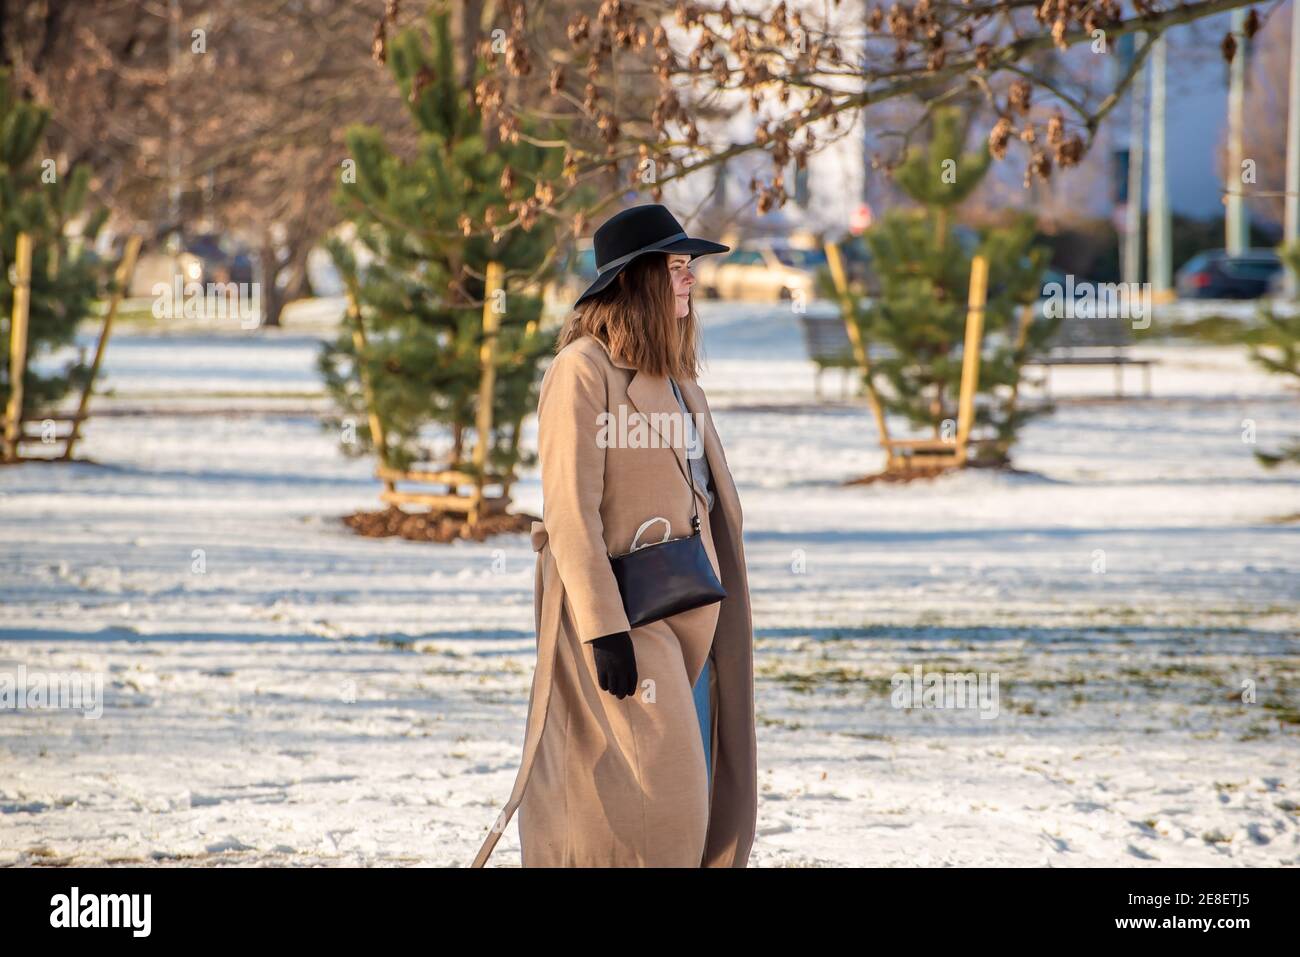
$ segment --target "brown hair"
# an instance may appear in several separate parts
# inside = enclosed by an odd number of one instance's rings
[[[557,351],[587,334],[604,343],[612,355],[646,373],[682,380],[697,378],[699,357],[698,329],[693,302],[685,318],[677,318],[667,253],[649,253],[632,259],[608,286],[579,305],[566,319],[558,338]]]

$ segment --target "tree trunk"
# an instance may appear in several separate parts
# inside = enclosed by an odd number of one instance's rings
[[[463,0],[456,4],[451,19],[451,25],[458,87],[465,89],[471,88],[474,81],[473,74],[475,59],[475,48],[481,36],[484,7],[484,0]]]
[[[261,298],[264,314],[263,325],[279,327],[284,298],[280,290],[278,282],[280,267],[274,243],[267,232],[263,232],[259,253],[261,292]]]
[[[0,0],[0,68],[10,69],[13,64],[8,49],[8,40],[7,33],[10,21],[7,0]]]
[[[287,303],[308,294],[306,260],[313,243],[309,238],[295,238],[290,240],[289,258],[281,262],[274,242],[268,232],[264,231],[259,256],[261,271],[261,295],[265,316],[262,325],[279,327],[283,309]]]

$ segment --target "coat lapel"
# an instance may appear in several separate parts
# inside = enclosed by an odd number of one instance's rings
[[[740,512],[738,494],[728,465],[723,454],[720,438],[717,433],[702,390],[694,379],[678,383],[688,408],[699,422],[703,442],[717,500],[722,507],[730,528],[738,530],[740,526],[738,520]]]
[[[673,442],[673,429],[667,429],[667,434],[655,426],[656,421],[663,421],[657,414],[665,414],[671,417],[667,421],[681,418],[681,408],[676,399],[667,378],[637,371],[628,386],[627,391],[629,399],[639,413],[646,417],[648,427],[659,435],[659,445],[669,447],[678,460],[684,482],[690,482],[689,463],[684,446]]]
[[[720,439],[716,432],[702,390],[694,379],[678,383],[689,411],[696,414],[716,495],[731,528],[738,529],[739,504],[737,491],[722,452]],[[680,414],[680,409],[667,378],[644,373],[613,355],[606,344],[594,336],[614,366],[634,374],[627,387],[629,399],[639,412],[648,416],[655,412]],[[671,446],[685,474],[689,475],[689,462],[682,447]],[[707,508],[706,490],[697,488],[695,494]],[[671,436],[663,436],[661,441],[667,445]]]

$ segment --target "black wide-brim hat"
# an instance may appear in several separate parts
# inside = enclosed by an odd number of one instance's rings
[[[689,254],[692,260],[700,255],[730,251],[730,246],[703,239],[690,237],[663,204],[646,204],[628,208],[617,213],[599,227],[592,238],[598,277],[575,301],[574,307],[604,289],[633,259],[648,253]]]

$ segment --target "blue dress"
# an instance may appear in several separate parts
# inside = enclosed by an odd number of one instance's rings
[[[706,661],[693,690],[694,702],[700,726],[710,791],[712,770],[711,749],[710,680],[711,655]],[[688,460],[696,486],[704,489],[710,510],[715,500],[706,456],[702,454]],[[699,448],[699,440],[687,406],[675,381],[670,378],[670,383],[678,402],[686,416],[686,427],[691,447]]]
[[[711,660],[711,656],[706,660],[699,678],[693,689],[694,701],[702,735],[709,790],[711,796],[711,779],[712,769],[711,752],[710,692],[709,683]]]

